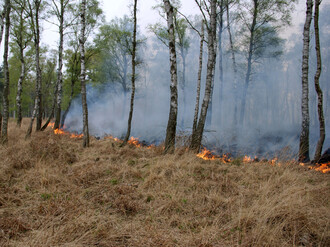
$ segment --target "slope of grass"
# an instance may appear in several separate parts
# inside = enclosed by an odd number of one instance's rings
[[[81,140],[71,139],[67,136],[54,135],[50,129],[43,133],[33,133],[32,139],[24,141],[25,126],[18,130],[12,122],[10,126],[9,145],[0,147],[0,246],[206,246],[330,246],[330,185],[329,175],[307,169],[294,164],[286,163],[279,166],[274,166],[264,163],[243,164],[237,160],[231,164],[224,164],[219,161],[204,161],[189,153],[179,150],[173,155],[162,155],[162,148],[158,147],[150,149],[131,146],[120,148],[119,144],[110,139],[102,140],[91,139],[91,147],[85,150],[81,146]]]

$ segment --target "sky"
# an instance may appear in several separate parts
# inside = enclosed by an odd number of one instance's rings
[[[159,15],[157,10],[151,8],[161,1],[159,0],[138,0],[138,11],[137,15],[138,20],[138,24],[145,35],[148,36],[147,25],[154,23],[162,19]],[[133,4],[133,0],[100,0],[101,6],[107,22],[116,17],[121,17],[126,14],[127,15],[131,14],[132,7],[128,7]],[[302,33],[302,23],[304,22],[305,8],[305,0],[299,0],[299,2],[294,13],[292,15],[292,26],[285,28],[282,33],[283,38],[287,38],[293,33]],[[43,37],[44,43],[48,44],[51,49],[57,49],[57,29],[54,29],[50,24],[46,24],[44,30]],[[194,0],[181,0],[182,7],[181,12],[187,16],[197,14],[200,12]]]
[[[147,27],[150,24],[155,23],[161,19],[157,11],[152,9],[160,0],[138,0],[138,24],[145,35],[148,36],[148,32]],[[131,13],[129,5],[133,3],[133,0],[100,0],[101,6],[107,21],[109,21],[116,17],[121,17],[126,14],[129,15]],[[296,9],[292,15],[292,26],[286,28],[281,34],[283,38],[287,38],[293,33],[302,33],[302,23],[304,22],[305,10],[305,0],[300,0],[296,8]],[[44,29],[41,35],[42,43],[48,45],[50,49],[57,49],[58,37],[57,28],[53,26],[49,23],[44,23],[43,26]],[[181,12],[187,16],[197,14],[199,13],[198,7],[196,5],[194,0],[181,0],[182,5]],[[0,63],[2,63],[3,57],[3,41],[1,45],[0,56]]]
[[[155,22],[155,20],[159,20],[158,11],[151,8],[161,1],[157,0],[138,0],[138,21],[141,27],[143,28],[150,24]],[[115,17],[120,17],[125,13],[130,15],[129,5],[133,3],[133,0],[125,0],[115,1],[105,0],[101,0],[103,7],[105,13],[108,21]],[[185,15],[196,14],[198,13],[198,9],[194,1],[195,0],[181,0],[182,4],[182,10]]]
[[[147,25],[155,22],[160,19],[157,10],[153,10],[152,7],[156,5],[161,0],[138,0],[138,7],[139,10],[138,15],[138,21],[143,31]],[[105,14],[108,22],[115,17],[120,17],[126,14],[130,15],[129,5],[133,3],[133,0],[123,0],[117,1],[105,0],[101,0],[102,8]],[[299,0],[299,2],[294,13],[292,15],[292,27],[287,27],[284,33],[284,36],[288,36],[291,32],[299,32],[299,26],[304,22],[305,8],[305,0]],[[199,14],[199,10],[194,0],[181,0],[182,5],[181,12],[187,16],[195,14]]]

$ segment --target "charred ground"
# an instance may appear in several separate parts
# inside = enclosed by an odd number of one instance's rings
[[[330,194],[329,174],[323,174],[290,162],[282,162],[280,166],[273,166],[266,162],[252,162],[245,165],[240,158],[224,164],[221,160],[205,161],[182,149],[177,150],[174,155],[162,155],[162,147],[144,148],[131,145],[121,148],[119,143],[111,139],[98,140],[91,138],[91,148],[83,149],[79,139],[72,139],[66,135],[55,135],[51,129],[41,133],[34,133],[30,140],[24,142],[25,126],[18,130],[12,122],[9,129],[10,136],[8,145],[0,148],[1,157],[0,166],[0,246],[330,246],[330,206],[329,202]]]

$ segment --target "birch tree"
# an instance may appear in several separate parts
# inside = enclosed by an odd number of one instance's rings
[[[3,60],[4,62],[4,77],[3,98],[3,113],[2,130],[2,134],[1,136],[3,144],[8,142],[8,130],[9,108],[9,98],[8,100],[9,92],[9,72],[8,59],[9,45],[10,23],[10,18],[11,4],[10,0],[6,0],[5,3],[5,39]]]
[[[87,102],[86,81],[85,58],[85,45],[86,39],[85,35],[86,21],[86,0],[82,0],[81,2],[80,9],[80,24],[81,26],[79,42],[80,51],[81,71],[80,79],[81,83],[81,94],[82,100],[83,122],[83,135],[84,133],[83,142],[83,147],[89,147],[89,139],[88,118],[88,109]]]
[[[27,22],[26,20],[27,16],[25,12],[27,5],[26,0],[17,0],[12,3],[13,8],[13,12],[15,13],[12,17],[12,22],[11,37],[13,45],[18,48],[18,52],[20,63],[20,74],[19,78],[17,82],[16,107],[17,115],[17,120],[16,122],[18,127],[21,127],[22,117],[22,99],[23,83],[25,78],[26,72],[25,51],[29,44],[32,38],[32,34],[27,26]]]
[[[34,119],[36,118],[36,131],[40,131],[42,122],[42,101],[41,103],[42,97],[42,77],[40,65],[40,23],[39,25],[40,17],[40,13],[42,9],[42,0],[27,0],[27,6],[26,10],[29,17],[30,27],[32,31],[33,35],[33,39],[35,48],[35,55],[36,77],[35,96],[33,113],[32,114],[30,124],[27,131],[26,138],[31,136]]]
[[[71,24],[67,22],[66,21],[65,19],[66,15],[65,14],[69,6],[70,2],[70,0],[63,0],[55,1],[57,0],[52,0],[52,11],[53,13],[56,17],[58,21],[57,25],[58,27],[59,37],[58,58],[57,81],[57,87],[55,96],[56,98],[55,114],[55,118],[54,129],[58,129],[60,126],[61,111],[62,95],[63,73],[62,74],[63,60],[63,54],[64,36],[64,32],[66,28]]]
[[[310,123],[309,108],[309,87],[308,83],[309,65],[309,55],[310,33],[310,27],[312,18],[313,0],[306,0],[306,18],[304,26],[303,37],[302,65],[302,101],[301,105],[302,115],[302,121],[300,138],[299,153],[299,162],[307,162],[310,160],[309,151],[309,127]]]
[[[67,18],[68,22],[66,25],[70,28],[68,32],[71,35],[68,35],[66,40],[68,45],[71,48],[66,50],[66,55],[67,65],[66,63],[68,77],[66,81],[69,83],[70,93],[67,95],[63,94],[62,101],[67,100],[67,105],[62,115],[61,113],[60,128],[64,127],[66,117],[70,109],[72,101],[81,89],[79,86],[80,79],[81,65],[81,61],[79,52],[80,48],[79,40],[80,40],[81,31],[79,23],[80,21],[80,15],[81,5],[69,4],[70,8],[66,13],[71,13],[73,18]],[[90,37],[104,19],[102,9],[100,8],[98,0],[89,0],[86,4],[85,31],[85,41]],[[88,68],[89,62],[96,52],[87,52],[94,49],[89,49],[90,45],[86,41],[85,45],[85,68]],[[88,45],[86,48],[86,43]]]
[[[72,16],[71,20],[67,20],[67,12],[73,8],[70,3],[70,0],[52,0],[50,7],[51,9],[49,13],[57,18],[58,23],[52,23],[58,27],[59,31],[58,30],[59,36],[58,59],[57,77],[57,81],[55,87],[54,93],[53,106],[51,110],[51,113],[48,118],[46,122],[41,129],[42,131],[46,129],[49,123],[54,116],[55,118],[54,129],[60,129],[61,109],[62,98],[63,78],[62,68],[63,66],[63,55],[64,37],[65,33],[64,32],[69,26],[74,25],[73,21],[75,20],[75,15]]]
[[[1,45],[3,36],[4,26],[4,21],[6,9],[6,6],[5,5],[1,7],[3,8],[0,14],[0,47]]]
[[[134,106],[135,89],[136,69],[136,52],[137,42],[136,38],[137,28],[137,0],[134,0],[133,14],[133,18],[134,26],[133,33],[132,52],[132,67],[131,84],[132,86],[131,91],[130,112],[129,111],[128,123],[127,132],[124,141],[125,145],[128,141],[131,131],[131,126],[133,114]]]
[[[223,19],[225,9],[224,0],[220,0],[219,5],[220,13],[219,11],[218,17],[219,19],[218,23],[218,27],[219,31],[218,32],[218,46],[219,66],[219,86],[220,108],[221,110],[223,99],[223,89],[224,81],[223,77],[224,73],[223,68],[223,51],[222,46],[224,23]]]
[[[284,25],[289,25],[291,17],[290,15],[293,9],[296,0],[286,0],[282,1],[274,0],[240,0],[238,6],[238,19],[240,20],[241,28],[240,32],[242,37],[239,46],[242,53],[246,58],[246,64],[245,62],[246,69],[243,89],[242,102],[240,116],[240,121],[242,125],[244,121],[246,105],[247,95],[253,72],[253,68],[262,58],[269,57],[277,57],[282,54],[281,44],[281,40],[278,36],[279,29]]]
[[[233,133],[235,133],[234,136],[234,142],[236,139],[237,127],[238,121],[237,117],[238,107],[238,100],[237,73],[237,66],[235,52],[234,48],[234,44],[232,35],[230,19],[229,6],[229,0],[226,0],[225,2],[226,18],[227,26],[228,38],[229,36],[230,51],[232,63],[232,66],[234,74],[234,80],[233,84],[234,96],[235,101],[234,104],[234,123],[233,125],[234,129]]]
[[[170,64],[171,82],[170,89],[171,93],[169,117],[167,126],[165,144],[165,153],[173,153],[175,149],[176,128],[177,124],[178,103],[177,80],[177,69],[176,46],[175,42],[174,19],[174,15],[173,17],[174,12],[173,7],[169,0],[163,0],[165,8],[167,19],[167,23],[169,38],[169,46]]]
[[[193,126],[192,131],[196,133],[197,125],[199,111],[200,97],[201,83],[202,71],[203,59],[203,55],[204,37],[204,21],[201,21],[201,29],[200,44],[199,63],[198,73],[197,80],[197,85],[196,100],[194,113]]]
[[[216,22],[217,12],[216,14],[217,0],[210,0],[210,8],[207,7],[207,9],[210,9],[209,16],[209,21],[207,22],[202,6],[197,0],[195,1],[201,10],[205,20],[208,36],[207,42],[208,50],[208,57],[206,78],[205,91],[202,105],[199,119],[196,131],[193,131],[192,138],[190,146],[190,150],[195,152],[199,152],[202,140],[204,129],[206,117],[210,99],[212,92],[212,82],[214,75],[213,71],[214,71],[216,56],[216,43],[215,45],[216,37]]]
[[[188,51],[190,47],[190,40],[188,32],[188,26],[187,19],[179,10],[181,6],[181,2],[176,0],[171,2],[173,9],[173,13],[174,27],[176,47],[176,51],[179,56],[181,64],[181,68],[180,75],[178,82],[182,93],[182,117],[180,123],[180,127],[184,129],[185,127],[185,121],[184,123],[187,102],[186,91],[186,73],[187,61],[186,63]],[[157,23],[149,26],[149,30],[154,33],[159,40],[166,46],[169,47],[169,34],[166,27],[164,27],[161,23]],[[163,5],[160,4],[154,7],[159,9],[159,13],[161,17],[164,17],[163,12],[165,10]]]
[[[314,157],[314,159],[316,162],[320,159],[324,142],[325,138],[325,123],[323,109],[323,93],[319,83],[319,79],[321,75],[322,63],[321,57],[321,53],[319,29],[319,8],[321,1],[319,0],[315,0],[314,24],[315,38],[315,45],[317,60],[317,70],[315,74],[314,80],[315,84],[315,88],[318,98],[318,114],[320,130],[320,136],[317,145]]]

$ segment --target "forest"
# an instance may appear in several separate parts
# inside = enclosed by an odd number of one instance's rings
[[[330,34],[330,3],[320,0],[130,0],[122,15],[109,17],[103,2],[99,0],[0,0],[0,7],[0,155],[0,246],[330,246],[329,186],[330,162],[330,68]],[[154,22],[142,27],[140,21],[142,3],[154,11]],[[291,24],[295,16],[300,16],[299,25],[293,32]],[[48,45],[51,39],[56,39],[56,47]],[[187,7],[194,7],[194,15]],[[303,5],[303,13],[296,14]]]

